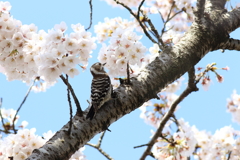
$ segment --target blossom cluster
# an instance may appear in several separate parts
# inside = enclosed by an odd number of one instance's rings
[[[102,63],[108,63],[104,66],[109,70],[108,74],[111,76],[125,76],[125,78],[127,73],[126,71],[127,67],[127,63],[129,63],[130,67],[136,65],[137,67],[141,67],[142,61],[143,56],[144,58],[144,54],[147,50],[147,48],[140,42],[141,36],[138,36],[135,32],[134,33],[132,28],[122,29],[124,28],[119,27],[112,33],[110,39],[110,43],[107,47],[104,43],[100,51],[98,56],[98,60]]]
[[[213,134],[209,133],[205,131],[200,131],[194,126],[191,127],[189,124],[182,119],[178,120],[180,127],[180,131],[174,133],[170,139],[171,143],[170,143],[159,137],[153,147],[152,151],[155,158],[159,160],[187,160],[187,158],[193,155],[194,159],[200,159],[209,160],[216,159],[223,160],[227,159],[234,160],[238,160],[240,157],[240,142],[239,131],[234,130],[231,126],[226,126],[218,130]]]
[[[216,76],[216,78],[219,83],[222,83],[224,81],[224,77],[217,72],[217,70],[224,70],[228,71],[230,68],[227,66],[222,68],[218,68],[216,67],[216,63],[210,63],[212,64],[208,64],[204,70],[202,67],[198,67],[197,70],[198,71],[200,71],[200,73],[196,74],[196,79],[202,80],[201,81],[201,85],[202,85],[204,90],[208,90],[208,89],[212,83],[212,79],[210,78],[209,74],[206,73],[213,72]]]
[[[227,106],[227,112],[230,112],[232,115],[232,120],[237,123],[240,124],[240,95],[238,94],[237,94],[236,90],[234,90],[232,96],[231,94],[231,98],[226,101],[228,101]]]
[[[18,120],[20,117],[21,116],[17,115],[16,114],[16,110],[12,109],[7,109],[1,108],[0,110],[1,114],[0,121],[2,122],[2,126],[5,132],[8,132],[13,129],[13,124],[14,122],[14,126],[18,121]],[[17,127],[21,128],[25,128],[28,124],[28,122],[26,121],[22,121],[20,126]],[[16,115],[16,117],[14,116]],[[15,120],[14,118],[15,117]]]
[[[179,121],[178,119],[179,125],[179,129],[180,131],[174,133],[172,137],[171,135],[171,141],[168,142],[163,139],[159,137],[153,147],[152,152],[155,158],[159,160],[173,159],[174,160],[187,159],[187,157],[191,156],[195,149],[195,147],[197,143],[197,141],[191,128],[189,124],[182,119],[180,119]]]
[[[102,47],[98,55],[98,60],[102,63],[106,63],[105,67],[109,70],[108,74],[113,77],[120,76],[126,76],[127,62],[130,66],[130,75],[135,76],[139,73],[140,69],[155,59],[159,54],[160,50],[158,44],[153,44],[153,47],[150,47],[149,50],[150,54],[146,54],[147,49],[140,41],[142,36],[137,35],[134,30],[137,26],[134,21],[129,21],[125,19],[119,17],[114,19],[105,18],[104,22],[99,22],[94,28],[97,36],[98,42],[102,43]],[[104,42],[109,38],[109,43],[108,47]]]
[[[32,128],[34,129],[27,129],[19,130],[17,134],[11,134],[7,136],[7,137],[0,141],[0,159],[4,160],[8,160],[10,158],[8,157],[13,157],[14,159],[23,160],[27,158],[32,152],[33,150],[42,146],[45,142],[45,140],[40,137],[42,136],[39,136],[35,135],[35,133],[36,129]]]
[[[226,126],[216,131],[213,135],[204,131],[200,131],[194,127],[193,126],[193,131],[195,136],[197,140],[198,148],[195,154],[195,158],[200,159],[210,160],[214,159],[218,159],[222,160],[227,159],[230,157],[229,159],[232,160],[236,160],[240,159],[240,142],[239,131],[234,130],[231,126]]]
[[[8,160],[12,157],[13,159],[20,160],[24,160],[29,156],[30,156],[33,150],[42,146],[46,143],[46,141],[50,139],[53,135],[52,131],[47,131],[49,132],[43,134],[44,139],[42,137],[35,134],[36,130],[37,129],[34,128],[30,129],[24,129],[18,130],[17,134],[11,134],[6,137],[2,140],[0,140],[0,159],[3,160]],[[73,154],[70,160],[86,160],[85,157],[82,152],[85,148],[83,147]]]
[[[63,73],[68,74],[71,78],[80,73],[76,68],[77,63],[78,64],[88,65],[88,60],[91,56],[92,49],[95,49],[96,44],[94,43],[95,39],[91,37],[91,33],[86,31],[82,25],[78,24],[71,26],[74,32],[68,35],[64,32],[68,29],[64,22],[55,25],[53,29],[48,30],[48,32],[39,29],[33,24],[27,25],[23,25],[20,21],[15,19],[11,16],[9,10],[12,8],[8,2],[1,2],[1,6],[8,6],[0,8],[1,15],[0,16],[0,46],[1,50],[0,59],[0,71],[5,74],[8,80],[20,80],[28,83],[37,77],[48,83],[53,83]]]
[[[96,25],[94,27],[94,31],[96,34],[98,42],[103,42],[108,38],[112,36],[112,32],[113,33],[115,32],[117,28],[128,29],[126,28],[132,27],[132,28],[136,27],[136,25],[134,21],[129,21],[126,19],[122,19],[121,17],[117,17],[112,19],[106,18],[105,17],[104,22],[100,22]]]

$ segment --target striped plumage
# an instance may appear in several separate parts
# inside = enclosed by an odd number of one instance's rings
[[[91,87],[91,106],[86,118],[88,118],[92,119],[95,115],[98,109],[106,102],[111,98],[112,88],[111,82],[109,77],[106,72],[105,73],[104,66],[106,64],[102,64],[98,62],[91,66],[90,70],[93,76]]]

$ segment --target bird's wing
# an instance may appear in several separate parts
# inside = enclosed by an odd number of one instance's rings
[[[87,120],[88,118],[92,119],[95,115],[98,109],[104,104],[107,94],[109,94],[109,90],[113,89],[109,87],[112,87],[111,82],[109,77],[108,76],[106,77],[94,79],[92,80],[91,93],[91,107],[87,115]]]
[[[101,105],[103,105],[105,97],[106,99],[106,94],[107,96],[109,89],[110,91],[111,83],[110,79],[108,76],[106,77],[94,79],[92,80],[91,93],[91,101],[93,106],[95,106],[94,108],[98,107],[97,108],[97,109],[101,107]]]

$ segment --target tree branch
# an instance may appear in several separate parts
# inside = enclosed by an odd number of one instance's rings
[[[1,114],[2,110],[1,112],[2,108],[2,103],[3,101],[1,97],[0,99],[0,116],[2,124],[3,128],[4,127],[4,123],[2,113]]]
[[[165,46],[165,45],[163,41],[155,27],[152,22],[148,17],[147,20],[147,21],[151,29],[155,35],[156,39],[157,37],[158,43],[159,45],[159,41],[160,43],[164,48]],[[161,48],[160,44],[159,47],[160,48]]]
[[[169,20],[170,22],[170,17],[173,7],[175,3],[173,0],[172,5],[168,14],[166,22],[164,19],[161,13],[162,12],[159,12],[161,16],[162,20],[164,24],[164,25],[161,32],[161,38],[165,32],[166,25]]]
[[[76,96],[74,91],[72,87],[64,77],[63,75],[60,75],[60,77],[65,84],[66,86],[67,84],[67,86],[70,91],[72,95],[77,108],[77,112],[81,117],[83,115],[83,111],[82,110],[79,102],[77,97]]]
[[[227,50],[225,49],[230,50],[235,50],[240,51],[240,40],[235,39],[231,38],[230,38],[224,43],[220,44],[219,49],[220,49]]]
[[[194,88],[194,83],[192,83],[192,80],[194,76],[193,75],[195,72],[193,67],[191,67],[188,76],[189,74],[189,82],[188,86],[184,91],[175,101],[172,105],[169,110],[163,117],[160,123],[159,127],[155,133],[155,134],[149,142],[148,145],[147,149],[144,152],[140,159],[141,160],[145,160],[146,157],[151,154],[151,150],[158,137],[160,137],[162,133],[162,131],[165,125],[170,118],[173,114],[178,104],[191,93],[191,92],[196,91],[196,85]]]
[[[109,126],[114,122],[137,108],[147,101],[155,97],[161,90],[181,76],[200,61],[207,53],[216,49],[219,44],[226,42],[227,36],[230,32],[238,28],[240,24],[240,9],[238,9],[222,14],[215,14],[216,20],[211,23],[203,23],[201,28],[197,23],[193,23],[188,31],[184,35],[178,43],[172,47],[166,47],[159,56],[141,70],[138,76],[131,78],[132,85],[121,85],[113,91],[116,93],[116,98],[112,99],[107,102],[98,110],[98,114],[91,120],[86,120],[85,116],[86,116],[88,110],[85,110],[82,117],[77,114],[73,117],[74,128],[73,126],[71,136],[68,135],[67,131],[69,127],[69,123],[65,124],[47,143],[40,148],[33,151],[31,156],[26,159],[29,160],[67,160],[77,150],[84,145],[97,134],[107,129],[105,125]]]
[[[111,160],[112,160],[114,159],[110,157],[106,152],[102,150],[100,146],[101,146],[102,140],[104,136],[106,131],[102,132],[102,133],[97,144],[96,145],[89,143],[85,144],[88,145],[96,149],[108,159]]]
[[[90,10],[90,22],[89,27],[85,29],[86,31],[90,29],[92,25],[92,15],[93,9],[92,4],[92,0],[89,0]]]
[[[179,11],[176,13],[171,17],[170,16],[175,3],[176,2],[171,2],[173,3],[167,17],[166,21],[164,21],[164,19],[161,14],[160,12],[159,12],[161,16],[162,20],[164,23],[164,25],[161,32],[161,38],[163,35],[166,31],[165,32],[166,24],[178,14],[182,12],[183,12],[183,10]]]
[[[227,160],[230,160],[232,151],[229,151],[228,155]]]
[[[16,118],[16,117],[21,108],[25,102],[28,96],[31,91],[32,87],[34,86],[35,82],[37,79],[38,78],[35,78],[32,84],[29,88],[26,95],[25,96],[22,102],[17,110],[15,115],[14,116],[12,124],[13,122],[12,126],[13,124],[13,130],[16,135],[17,131],[15,128],[15,123],[14,125]]]
[[[148,146],[148,144],[144,144],[142,145],[134,146],[134,149],[146,146]]]
[[[195,18],[195,22],[199,23],[200,25],[201,23],[201,19],[203,18],[204,14],[205,4],[205,0],[197,0],[196,7],[196,11],[194,11]]]
[[[68,134],[71,135],[72,123],[72,107],[70,95],[70,91],[68,87],[67,88],[67,97],[69,105],[70,115],[70,121],[69,125],[70,125],[68,130]],[[68,83],[68,75],[66,75],[66,80]]]
[[[143,4],[145,1],[146,0],[142,0],[138,8],[138,10],[136,19],[139,19],[140,15],[141,8]]]

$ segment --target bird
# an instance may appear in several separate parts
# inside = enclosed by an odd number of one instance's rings
[[[111,99],[111,97],[113,90],[110,78],[104,69],[104,65],[107,63],[102,63],[98,62],[96,63],[95,63],[91,66],[90,71],[93,77],[91,85],[91,94],[90,98],[91,100],[90,105],[90,109],[86,117],[88,119],[89,117],[91,121],[92,120],[96,114],[99,108],[106,102]]]

